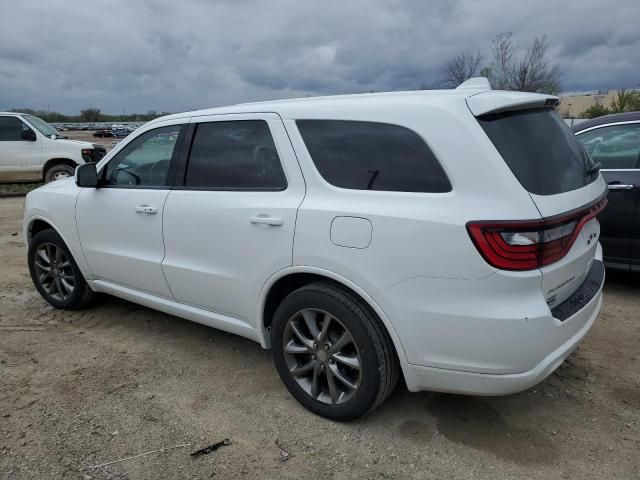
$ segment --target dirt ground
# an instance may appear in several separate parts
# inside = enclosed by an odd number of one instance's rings
[[[250,341],[113,298],[103,298],[93,308],[79,312],[59,312],[48,306],[33,288],[25,264],[25,252],[20,231],[23,198],[0,199],[0,479],[126,479],[305,478],[315,479],[382,478],[494,479],[513,478],[566,479],[640,478],[640,277],[609,272],[602,315],[580,347],[557,372],[540,385],[520,394],[495,399],[426,393],[410,394],[401,386],[383,406],[364,419],[343,425],[314,416],[296,403],[279,380],[268,353]],[[233,444],[195,459],[189,453],[228,437]],[[103,467],[92,466],[154,450],[190,444]],[[292,457],[281,462],[276,440]]]

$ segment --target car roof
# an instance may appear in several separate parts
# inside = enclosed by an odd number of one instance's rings
[[[386,92],[310,97],[247,103],[174,114],[154,119],[150,123],[172,120],[187,117],[226,114],[259,113],[276,113],[285,118],[295,118],[299,116],[312,115],[320,109],[330,109],[336,113],[348,111],[360,107],[371,108],[402,104],[413,105],[420,104],[424,105],[431,104],[447,99],[463,101],[475,95],[481,94],[499,97],[507,96],[512,100],[516,97],[522,102],[534,99],[549,97],[541,94],[518,92],[506,92],[490,90],[483,88],[466,87],[456,89]]]
[[[572,127],[573,132],[577,133],[590,128],[613,123],[633,121],[640,121],[640,110],[635,112],[630,112],[606,115],[582,122]]]

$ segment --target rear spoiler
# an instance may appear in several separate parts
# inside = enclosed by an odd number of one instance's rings
[[[554,108],[560,103],[558,97],[544,94],[507,91],[484,91],[472,95],[466,99],[468,107],[474,116],[478,116],[495,113],[545,107]]]

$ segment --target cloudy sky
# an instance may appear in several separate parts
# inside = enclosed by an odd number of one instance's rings
[[[335,1],[163,0],[32,0],[0,0],[0,108],[25,107],[73,113],[92,105],[108,113],[187,110],[247,101],[324,94],[410,89],[434,83],[444,62],[463,51],[480,49],[488,53],[492,38],[498,33],[511,31],[517,44],[523,48],[536,36],[546,35],[550,45],[550,58],[561,68],[563,91],[574,91],[638,86],[640,82],[640,0],[444,0],[440,1],[348,0]]]

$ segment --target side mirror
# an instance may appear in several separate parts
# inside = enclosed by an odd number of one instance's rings
[[[96,167],[96,163],[88,163],[78,166],[76,169],[75,175],[76,185],[80,187],[89,188],[94,188],[98,186],[98,179]]]
[[[28,130],[22,130],[21,134],[21,138],[22,140],[31,141],[36,141],[37,139],[36,135],[34,131],[30,129],[26,129]]]

